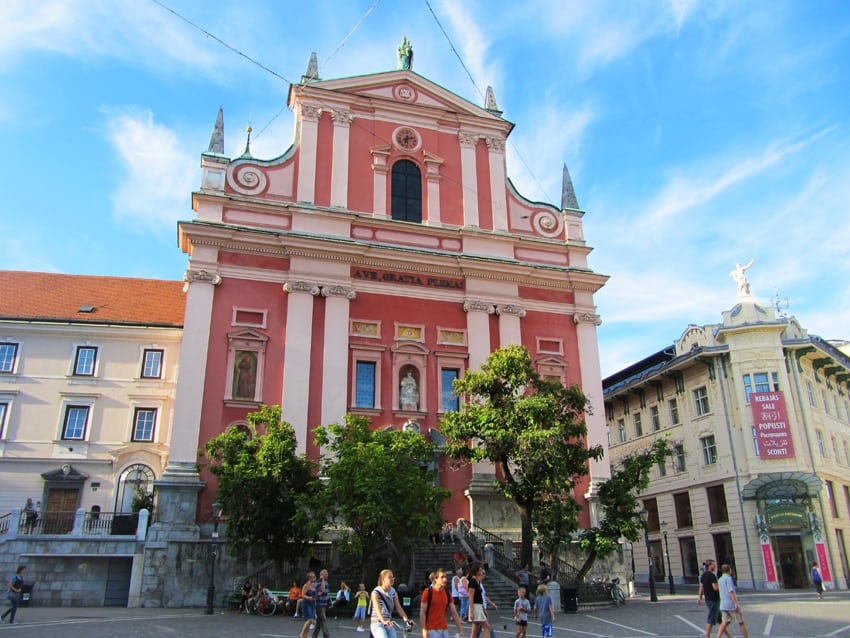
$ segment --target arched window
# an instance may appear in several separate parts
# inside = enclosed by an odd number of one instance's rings
[[[396,220],[422,223],[422,191],[421,172],[419,168],[414,162],[407,160],[400,160],[393,165],[392,176],[391,217]]]
[[[119,478],[116,496],[116,512],[131,512],[133,508],[133,502],[135,498],[148,499],[152,496],[154,487],[153,483],[155,476],[151,468],[143,464],[134,464],[125,469],[121,474]]]

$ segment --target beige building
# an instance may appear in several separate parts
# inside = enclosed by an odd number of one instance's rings
[[[185,303],[182,282],[5,271],[0,271],[0,422],[0,513],[13,512],[2,520],[2,533],[71,533],[79,508],[85,510],[86,529],[98,528],[103,534],[134,533],[135,527],[118,530],[119,523],[132,524],[132,520],[114,521],[113,514],[131,513],[134,497],[149,495],[166,464]],[[29,497],[37,507],[38,519],[21,514]]]
[[[651,568],[657,581],[667,581],[669,571],[676,583],[697,582],[702,562],[709,557],[732,565],[741,586],[761,589],[808,588],[812,564],[818,562],[828,588],[847,588],[850,581],[846,544],[850,539],[850,357],[835,344],[807,333],[794,317],[778,316],[773,308],[762,306],[753,298],[741,267],[737,304],[722,314],[722,323],[688,327],[672,347],[656,353],[603,380],[612,466],[664,436],[675,454],[653,471],[650,488],[640,496],[649,515]],[[642,549],[635,548],[636,580],[646,581],[650,563]]]

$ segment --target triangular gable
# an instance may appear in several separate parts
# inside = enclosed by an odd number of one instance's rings
[[[400,103],[441,109],[477,118],[489,119],[494,123],[501,123],[513,128],[513,124],[414,72],[405,70],[387,72],[329,80],[315,81],[298,87],[309,90],[313,88],[337,92],[341,92],[396,101]]]

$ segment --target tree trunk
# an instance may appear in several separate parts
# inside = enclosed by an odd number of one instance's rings
[[[532,565],[532,544],[533,540],[532,519],[532,506],[529,504],[518,504],[521,523],[521,540],[520,565]]]

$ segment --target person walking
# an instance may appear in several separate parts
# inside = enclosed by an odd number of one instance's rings
[[[393,570],[385,569],[380,572],[377,585],[371,593],[371,621],[370,628],[373,638],[397,638],[395,627],[392,616],[393,610],[400,615],[406,624],[413,624],[400,602],[399,597],[393,586],[394,578]]]
[[[309,631],[315,627],[316,613],[315,598],[316,600],[316,576],[314,572],[307,572],[306,579],[302,587],[300,608],[304,621],[298,638],[307,638]]]
[[[470,634],[470,638],[477,638],[481,634],[486,638],[490,638],[492,630],[487,614],[487,608],[488,604],[494,608],[498,608],[487,597],[483,582],[486,576],[486,572],[484,566],[480,564],[473,568],[472,576],[469,580],[468,585],[469,597],[470,601],[469,608],[469,619],[472,624],[472,628]]]
[[[546,585],[540,584],[537,588],[537,594],[535,598],[534,609],[535,619],[539,619],[541,626],[541,632],[542,638],[552,638],[552,628],[555,621],[555,616],[554,607],[552,599],[548,594]]]
[[[721,567],[721,576],[718,582],[720,597],[720,608],[722,615],[722,621],[718,633],[718,637],[725,632],[731,638],[727,628],[733,622],[737,622],[741,631],[743,638],[749,638],[748,630],[741,612],[734,581],[731,575],[732,571],[730,565],[724,563]]]
[[[446,611],[450,614],[457,628],[457,636],[463,636],[463,624],[454,604],[454,598],[446,587],[448,577],[444,569],[440,568],[435,571],[433,584],[422,592],[420,608],[420,625],[422,629],[422,638],[448,638],[448,626],[446,616]]]
[[[459,569],[458,573],[460,577],[458,583],[457,589],[460,602],[460,615],[464,622],[466,622],[468,618],[469,608],[469,596],[468,583],[469,581],[465,569]]]
[[[518,587],[517,592],[517,598],[514,603],[514,616],[516,628],[515,638],[526,638],[527,634],[528,616],[532,609],[530,602],[526,597],[527,591],[522,587]]]
[[[811,576],[812,582],[817,594],[818,599],[822,599],[824,590],[823,584],[822,577],[819,570],[818,563],[814,562],[812,565]]]
[[[9,624],[17,624],[15,619],[18,606],[22,598],[22,588],[24,584],[23,575],[26,567],[22,565],[17,567],[16,573],[11,578],[8,585],[7,598],[11,607],[0,616],[0,621],[4,620],[9,615]]]
[[[703,564],[704,568],[700,578],[700,582],[698,594],[698,605],[702,605],[704,598],[707,611],[707,615],[705,629],[705,638],[711,638],[711,633],[714,626],[720,624],[720,597],[717,577],[715,576],[716,562],[712,559],[708,559]],[[722,631],[718,631],[718,638],[720,638]]]
[[[329,575],[327,569],[322,569],[319,574],[319,578],[316,584],[316,596],[315,600],[316,620],[315,627],[313,631],[312,638],[318,638],[320,632],[324,638],[331,638],[327,626],[327,610],[330,605],[329,586]]]
[[[520,587],[524,589],[527,597],[529,592],[530,582],[530,573],[528,565],[523,565],[520,570],[516,572],[515,576]]]

